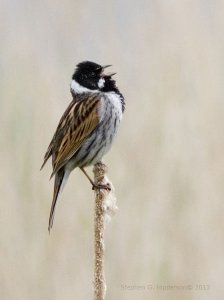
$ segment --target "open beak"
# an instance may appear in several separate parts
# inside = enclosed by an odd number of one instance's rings
[[[103,76],[111,77],[115,75],[116,73],[117,72],[112,73],[114,72],[111,72],[106,74]]]
[[[106,77],[111,77],[117,73],[111,72],[110,72],[106,74],[104,74],[104,70],[107,68],[113,66],[111,65],[104,65],[106,66],[102,66],[102,70],[101,75],[103,77],[108,76]]]
[[[109,67],[113,65],[104,65],[106,66],[102,66],[102,70],[105,71],[103,70]]]

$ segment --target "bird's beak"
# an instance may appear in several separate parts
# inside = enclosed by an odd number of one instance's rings
[[[103,70],[109,67],[113,65],[104,65],[106,66],[102,66],[102,70],[105,71]]]
[[[111,65],[104,65],[106,66],[102,66],[102,70],[101,75],[103,77],[108,76],[106,77],[111,77],[117,73],[115,73],[111,72],[106,74],[104,74],[104,70],[107,68],[113,66]]]
[[[114,76],[116,73],[115,71],[114,73],[112,72],[108,73],[104,76],[110,77]]]

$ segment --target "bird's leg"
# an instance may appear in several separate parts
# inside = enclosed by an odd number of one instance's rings
[[[95,184],[91,178],[88,174],[83,167],[80,167],[81,170],[85,175],[88,179],[92,185],[92,189],[94,190],[97,189],[104,189],[110,191],[111,189],[109,185],[105,184]]]
[[[80,167],[81,170],[85,175],[93,186],[95,185],[93,181],[89,175],[88,174],[83,167]]]

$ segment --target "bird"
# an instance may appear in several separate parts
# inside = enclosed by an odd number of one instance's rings
[[[53,171],[50,178],[55,177],[54,184],[53,198],[50,213],[48,227],[49,233],[52,228],[57,200],[65,185],[71,172],[76,168],[80,168],[90,182],[93,189],[111,189],[106,185],[96,185],[84,168],[90,166],[102,161],[103,157],[110,149],[115,137],[125,109],[125,99],[119,90],[113,77],[116,73],[105,73],[105,69],[112,65],[102,65],[89,61],[84,61],[77,64],[72,77],[70,89],[72,100],[62,116],[46,152],[41,169],[43,168],[49,158],[52,157],[52,165]]]

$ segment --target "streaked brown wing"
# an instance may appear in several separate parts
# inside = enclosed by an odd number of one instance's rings
[[[69,116],[70,112],[70,111],[75,105],[77,101],[75,98],[69,105],[62,116],[60,120],[54,135],[49,145],[44,157],[44,161],[40,169],[41,171],[42,169],[52,154],[55,144],[55,143],[57,140],[59,144],[60,138],[60,136],[62,141],[62,134],[59,133],[63,131],[64,130],[62,130],[65,119]]]
[[[63,116],[56,131],[54,139],[52,148],[53,164],[53,172],[51,177],[71,158],[90,134],[96,127],[100,123],[99,110],[100,101],[99,94],[94,94],[87,97],[86,99],[86,94],[83,100],[79,100],[78,102],[74,102]]]

